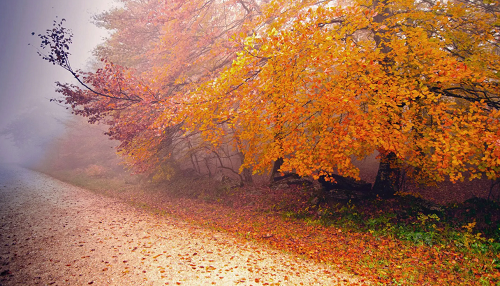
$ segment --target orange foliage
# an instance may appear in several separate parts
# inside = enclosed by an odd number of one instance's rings
[[[272,12],[286,1],[272,1],[257,26],[262,28],[244,39],[244,48],[230,67],[214,80],[199,86],[190,96],[197,99],[194,108],[186,111],[193,120],[185,123],[205,132],[206,140],[218,142],[229,125],[236,131],[245,148],[245,164],[257,171],[264,171],[278,158],[284,158],[283,171],[293,171],[301,175],[317,176],[336,171],[344,175],[358,178],[358,170],[352,163],[352,158],[363,158],[375,151],[385,154],[393,151],[399,160],[414,167],[420,177],[440,182],[448,177],[453,181],[462,180],[466,172],[472,174],[471,178],[485,174],[489,179],[499,176],[499,129],[498,74],[500,58],[497,54],[497,28],[498,14],[476,6],[453,2],[430,5],[411,1],[388,1],[371,9],[361,3],[345,7],[327,5],[303,6],[303,2],[277,15]],[[373,17],[388,10],[390,14],[381,22],[375,21]],[[375,36],[381,37],[381,43],[376,46]]]
[[[461,180],[468,174],[473,178],[484,174],[492,180],[500,175],[500,117],[498,91],[500,58],[498,54],[498,8],[496,3],[480,4],[471,1],[419,2],[406,0],[371,2],[358,1],[341,5],[334,1],[238,1],[192,0],[148,3],[144,7],[127,2],[126,10],[141,9],[139,21],[128,29],[122,24],[112,40],[142,26],[156,36],[147,38],[141,58],[147,58],[148,66],[136,64],[137,72],[109,64],[95,73],[84,74],[83,82],[94,89],[84,91],[68,85],[61,85],[61,91],[77,113],[98,119],[107,118],[111,135],[122,142],[121,149],[141,172],[153,169],[174,151],[171,147],[193,136],[201,136],[206,148],[214,150],[228,142],[245,157],[242,168],[250,168],[255,172],[266,172],[276,159],[285,158],[281,170],[315,177],[333,172],[357,178],[359,171],[351,162],[356,158],[361,159],[376,151],[385,155],[393,152],[401,163],[412,167],[418,177],[426,181]],[[105,52],[123,52],[117,41],[110,41]],[[129,54],[140,49],[135,46],[122,54]],[[140,45],[136,40],[128,45]]]

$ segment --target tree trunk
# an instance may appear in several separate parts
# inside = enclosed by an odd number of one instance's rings
[[[391,152],[381,157],[381,158],[377,175],[372,191],[381,197],[387,198],[395,195],[399,188],[399,183],[401,168],[397,161],[395,153]],[[372,31],[374,35],[374,40],[377,46],[383,54],[387,54],[392,50],[385,42],[390,40],[386,38],[387,29],[380,29],[377,31]],[[376,23],[382,24],[392,13],[386,6],[388,2],[387,0],[374,0],[373,5],[374,9],[381,5],[385,6],[382,12],[380,12],[372,19]],[[390,63],[387,58],[383,61],[389,69]]]
[[[399,189],[399,183],[401,171],[401,167],[397,161],[396,155],[392,152],[389,153],[381,158],[379,167],[375,182],[372,190],[375,194],[383,198],[393,197]]]
[[[242,173],[244,184],[248,184],[253,185],[253,179],[251,170],[247,168],[246,168],[244,169],[243,169]]]
[[[272,172],[271,170],[270,180],[271,185],[274,181],[274,179],[280,168],[283,163],[283,158],[279,158],[274,162]]]
[[[249,184],[253,185],[253,180],[252,173],[251,169],[247,168],[244,168],[241,173],[242,183],[243,184]],[[242,165],[244,162],[244,155],[242,152],[238,152],[238,155]]]

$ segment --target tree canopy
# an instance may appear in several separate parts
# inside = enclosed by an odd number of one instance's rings
[[[96,52],[96,56],[104,58],[101,68],[90,72],[74,71],[69,64],[68,52],[71,33],[58,23],[42,37],[42,47],[50,50],[46,59],[69,70],[84,86],[59,83],[59,91],[77,114],[89,117],[90,121],[103,121],[109,125],[109,136],[121,142],[120,149],[139,172],[153,172],[178,152],[199,152],[220,154],[225,147],[241,157],[241,172],[268,172],[273,162],[282,159],[281,170],[314,177],[333,173],[358,178],[359,171],[352,162],[378,151],[383,158],[393,157],[393,164],[408,167],[416,178],[427,182],[482,177],[493,179],[500,177],[499,44],[500,35],[499,4],[494,1],[420,1],[398,0],[368,1],[203,0],[173,1],[122,0],[125,6],[96,16],[97,24],[115,32]]]

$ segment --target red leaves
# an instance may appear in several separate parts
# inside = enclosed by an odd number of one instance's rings
[[[389,237],[375,236],[370,233],[365,233],[333,227],[328,227],[299,219],[286,218],[285,211],[293,208],[292,202],[299,202],[296,211],[307,206],[300,203],[303,199],[301,192],[290,190],[265,190],[249,195],[246,190],[236,190],[219,202],[208,203],[197,199],[175,198],[164,200],[170,210],[183,219],[206,226],[224,230],[244,238],[266,243],[274,248],[298,254],[317,261],[331,264],[346,272],[364,277],[368,281],[390,284],[396,281],[404,285],[444,284],[448,285],[459,284],[474,284],[477,276],[494,280],[500,273],[488,272],[486,264],[491,262],[474,257],[465,259],[464,254],[449,246],[418,246]],[[276,210],[281,201],[286,209]],[[468,274],[470,269],[472,276]]]

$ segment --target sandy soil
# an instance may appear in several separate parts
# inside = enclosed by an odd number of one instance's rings
[[[100,196],[83,189],[72,186],[38,173],[17,167],[0,167],[0,285],[299,285],[348,285],[357,284],[355,278],[339,273],[327,266],[314,263],[218,232],[197,227],[173,218],[156,215],[132,207],[114,199]]]

